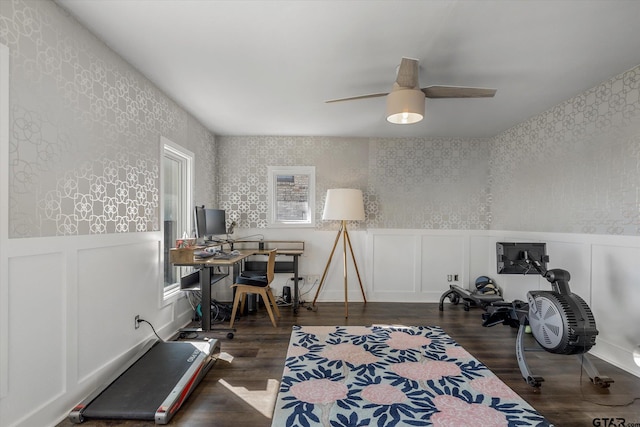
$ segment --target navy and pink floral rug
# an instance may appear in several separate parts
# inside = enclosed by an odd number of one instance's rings
[[[452,427],[475,426],[552,426],[542,416],[487,368],[438,327],[364,326],[294,326],[272,422],[272,427],[295,426],[329,426],[333,427],[354,426],[448,426]]]

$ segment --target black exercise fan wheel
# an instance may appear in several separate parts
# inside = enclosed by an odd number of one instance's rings
[[[552,353],[568,355],[587,353],[595,344],[597,332],[594,317],[588,305],[582,298],[575,294],[565,294],[549,291],[533,291],[528,293],[529,305],[529,314],[528,319],[534,338],[544,349]]]

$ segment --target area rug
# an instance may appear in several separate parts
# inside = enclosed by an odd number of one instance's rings
[[[294,326],[272,421],[272,427],[293,426],[448,426],[453,427],[474,426],[552,426],[542,416],[487,368],[438,327],[373,326],[369,327],[322,326],[308,327]]]

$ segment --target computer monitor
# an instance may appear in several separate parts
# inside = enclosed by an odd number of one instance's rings
[[[225,210],[217,209],[208,209],[203,206],[196,206],[194,210],[194,216],[196,227],[196,236],[201,239],[212,241],[214,235],[227,235],[226,222],[226,215]]]
[[[542,271],[546,271],[546,267],[548,260],[546,253],[546,244],[539,242],[515,243],[517,242],[496,242],[497,274],[540,274],[537,269],[532,265],[534,261],[539,263]]]

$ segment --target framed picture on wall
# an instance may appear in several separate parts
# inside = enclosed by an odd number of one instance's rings
[[[315,166],[268,166],[268,193],[269,227],[315,227]]]

